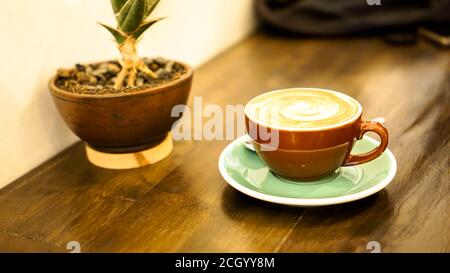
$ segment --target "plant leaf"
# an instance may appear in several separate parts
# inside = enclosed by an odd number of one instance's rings
[[[146,0],[146,4],[145,17],[146,18],[151,14],[158,4],[159,4],[160,0]]]
[[[121,44],[126,40],[127,36],[121,33],[120,31],[113,28],[104,24],[100,23],[99,24],[108,30],[113,36],[119,45],[120,44]]]
[[[136,40],[151,26],[161,20],[165,18],[164,16],[163,18],[159,18],[148,21],[143,23],[132,35]]]
[[[129,0],[111,0],[111,4],[115,15],[116,14],[120,12],[120,11],[126,3]]]
[[[131,8],[133,1],[134,0],[127,0],[120,8],[115,14],[116,20],[119,26],[120,28],[120,26],[126,18]]]
[[[131,4],[125,3],[122,9],[118,15],[118,19],[119,27],[122,31],[128,34],[135,32],[144,21],[145,3],[146,0],[128,0]],[[129,6],[129,8],[126,7]]]

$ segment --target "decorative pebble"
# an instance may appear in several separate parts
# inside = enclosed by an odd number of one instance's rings
[[[155,59],[146,57],[144,58],[143,59],[143,60],[146,64],[150,64],[154,62],[154,60]]]
[[[168,60],[162,57],[159,57],[155,59],[156,62],[161,65],[165,65],[168,61]]]
[[[73,70],[67,69],[61,69],[63,68],[57,70],[57,75],[61,77],[68,78],[71,76],[71,71]]]
[[[89,83],[93,85],[96,85],[98,81],[96,77],[90,77],[89,79]]]
[[[77,71],[84,72],[86,68],[84,65],[78,63],[74,66],[76,66]]]
[[[99,67],[99,69],[106,69],[106,70],[111,72],[116,73],[120,72],[121,68],[117,65],[113,63],[102,63]]]
[[[77,71],[76,76],[77,81],[82,82],[89,80],[89,79],[88,75],[84,72],[78,72]]]
[[[99,78],[104,79],[105,79],[105,74],[109,71],[105,68],[99,68],[95,70],[90,73],[92,75]]]
[[[174,61],[171,61],[166,64],[164,69],[169,73],[171,73],[173,69],[173,67],[175,63]]]
[[[137,78],[136,81],[136,86],[139,87],[143,85],[144,85],[144,79],[142,78]]]
[[[89,66],[88,67],[87,66],[85,70],[86,74],[90,75],[88,74],[92,74],[93,70],[93,68]]]
[[[160,77],[167,73],[167,71],[165,69],[161,68],[157,70],[156,73],[157,76]]]
[[[154,63],[153,62],[150,66],[150,70],[151,69],[154,71],[158,69],[158,65]]]

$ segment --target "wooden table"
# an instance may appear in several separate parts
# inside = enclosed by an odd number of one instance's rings
[[[257,33],[198,69],[191,97],[202,96],[204,104],[244,104],[254,96],[264,91],[288,87],[320,87],[343,91],[357,98],[363,104],[366,118],[385,116],[391,137],[390,148],[398,160],[398,172],[393,182],[383,191],[369,198],[348,204],[318,208],[299,208],[274,205],[247,197],[228,186],[219,174],[217,163],[219,154],[229,141],[186,141],[177,143],[171,156],[152,166],[134,170],[116,171],[97,168],[87,162],[82,143],[78,143],[0,191],[0,251],[68,252],[65,247],[69,241],[79,241],[82,252],[366,252],[368,241],[379,241],[383,252],[446,252],[450,251],[450,93],[449,52],[422,41],[412,46],[391,46],[376,38],[334,39],[292,39]]]

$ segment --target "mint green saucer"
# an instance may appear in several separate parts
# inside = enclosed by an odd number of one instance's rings
[[[296,206],[320,206],[344,203],[361,199],[371,195],[385,188],[394,178],[396,171],[396,161],[394,155],[388,149],[378,158],[370,162],[360,165],[349,167],[343,167],[328,177],[319,180],[307,182],[297,182],[280,178],[273,174],[255,152],[245,147],[244,142],[248,140],[248,136],[246,135],[235,140],[226,147],[219,158],[219,169],[226,182],[239,191],[245,194],[261,200],[281,204]],[[378,141],[366,136],[362,140],[357,141],[352,151],[353,154],[363,153],[372,149],[378,145]]]

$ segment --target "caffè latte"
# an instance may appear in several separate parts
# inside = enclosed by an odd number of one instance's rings
[[[357,101],[347,95],[337,92],[319,89],[303,88],[295,88],[278,91],[269,92],[256,97],[247,104],[245,111],[248,117],[258,122],[272,127],[288,129],[316,129],[343,124],[357,118],[361,112],[361,107]]]

